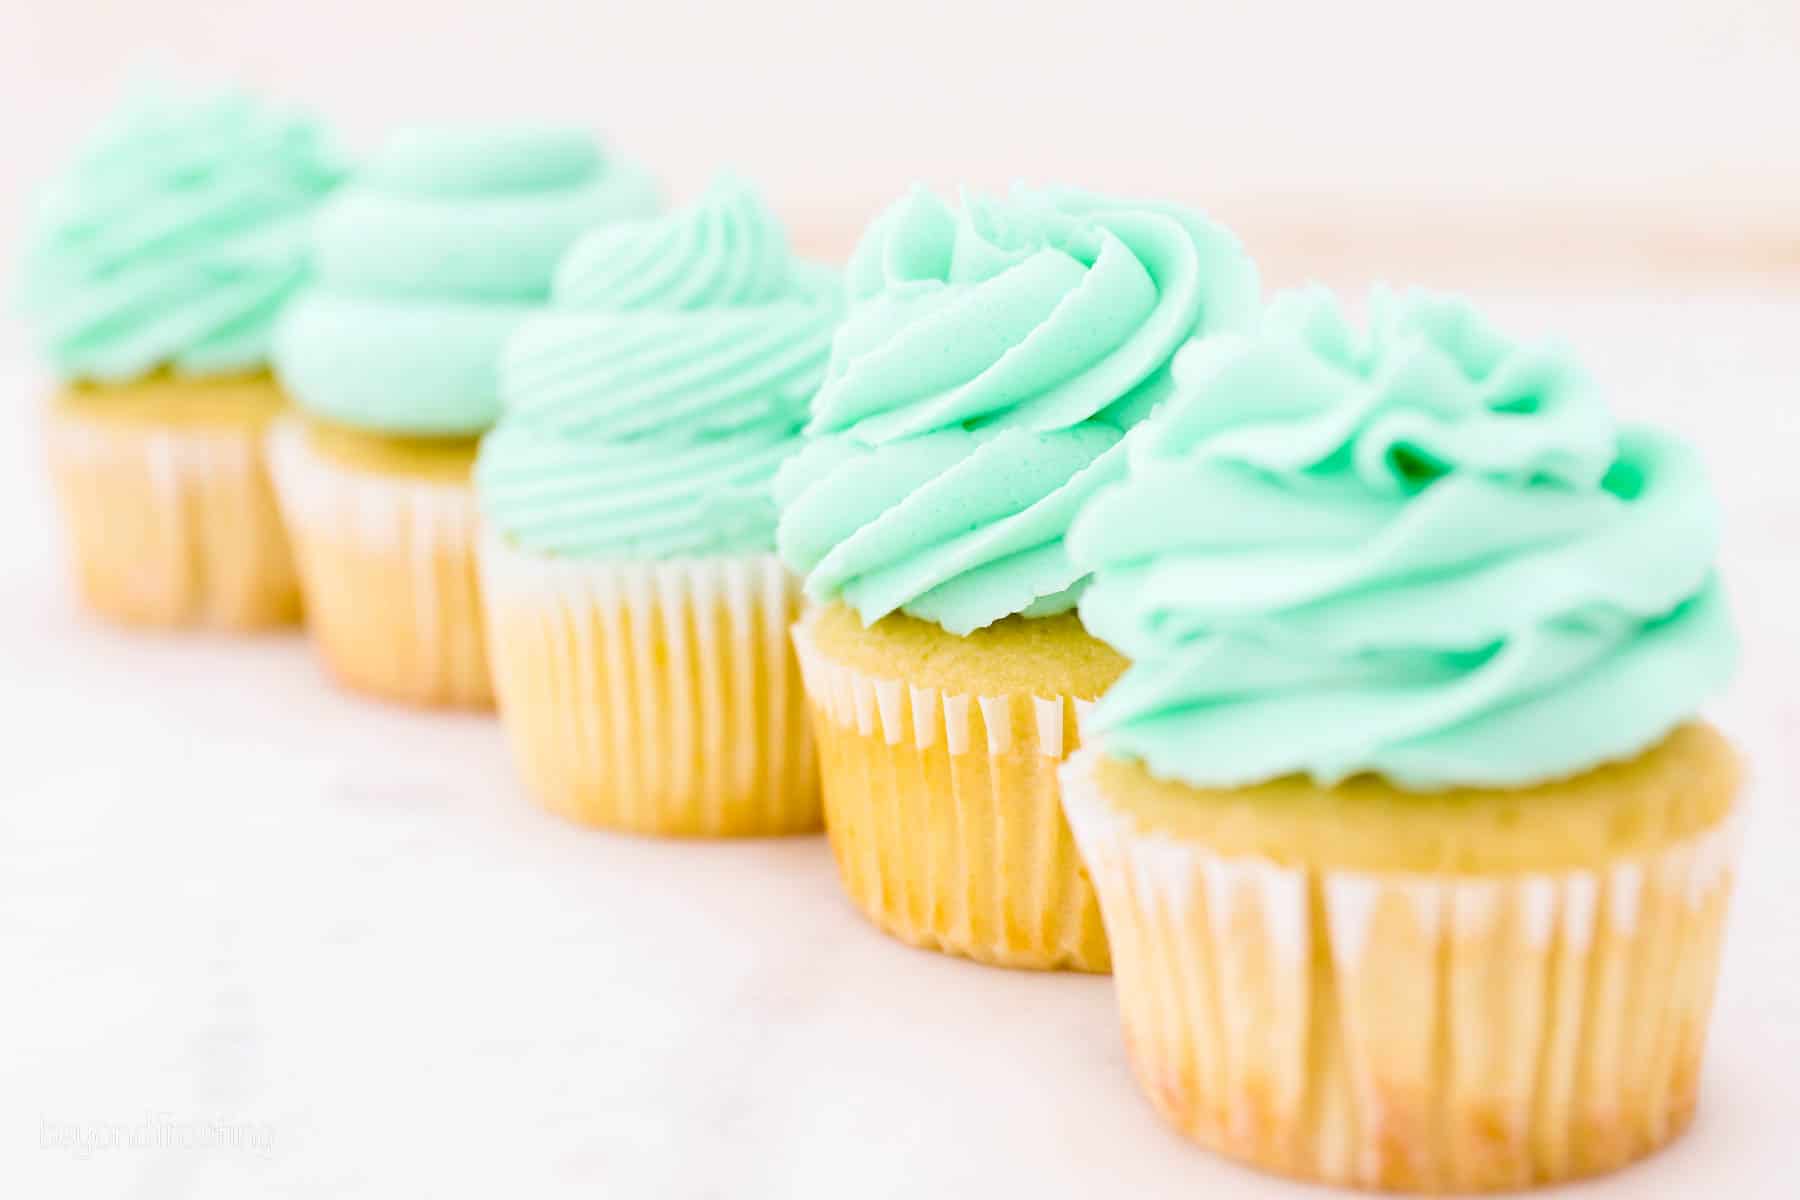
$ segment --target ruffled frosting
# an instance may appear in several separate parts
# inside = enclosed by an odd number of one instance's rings
[[[317,123],[236,92],[196,95],[149,89],[134,96],[82,149],[74,165],[43,193],[26,249],[21,307],[37,328],[52,367],[67,377],[121,382],[166,366],[185,373],[221,374],[264,367],[276,316],[307,275],[308,224],[317,203],[341,180],[342,165]]]
[[[1188,338],[1245,325],[1254,315],[1258,288],[1254,267],[1230,233],[1179,208],[1057,191],[1019,191],[1006,201],[968,196],[958,210],[918,190],[875,220],[847,268],[853,310],[836,339],[827,379],[814,402],[810,445],[777,479],[780,551],[817,601],[842,600],[869,622],[899,610],[962,635],[1013,614],[1045,615],[1072,607],[1087,572],[1070,559],[1063,540],[1075,510],[1096,488],[1123,475],[1120,436],[1170,393],[1170,361]]]
[[[1297,773],[1327,784],[1366,771],[1413,789],[1529,785],[1633,755],[1661,739],[1729,678],[1736,644],[1714,567],[1717,508],[1695,454],[1680,442],[1644,428],[1616,428],[1590,381],[1559,348],[1511,343],[1458,301],[1377,294],[1367,335],[1359,338],[1327,296],[1313,291],[1278,300],[1255,337],[1222,338],[1184,350],[1175,367],[1179,397],[1136,432],[1127,480],[1100,493],[1079,515],[1069,541],[1076,561],[1096,572],[1080,608],[1087,627],[1135,663],[1095,711],[1093,724],[1107,752],[1141,760],[1158,776],[1225,788]]]
[[[302,406],[330,421],[392,434],[451,435],[478,433],[494,423],[500,407],[497,365],[502,347],[526,315],[544,307],[559,258],[584,231],[605,222],[649,216],[660,206],[657,188],[638,167],[607,157],[585,131],[551,128],[457,128],[403,130],[319,215],[316,241],[317,286],[304,293],[281,322],[275,358],[284,383]]]
[[[622,223],[596,230],[573,245],[556,271],[553,308],[524,321],[502,355],[500,372],[505,415],[483,444],[475,475],[485,517],[502,534],[525,549],[562,557],[654,559],[770,551],[776,516],[769,486],[778,466],[798,448],[810,398],[822,379],[841,304],[841,285],[834,272],[794,259],[780,223],[746,184],[727,176],[692,207],[657,220]]]

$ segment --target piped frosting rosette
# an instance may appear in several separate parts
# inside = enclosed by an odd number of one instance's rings
[[[388,435],[445,437],[477,435],[494,423],[500,408],[496,367],[502,348],[523,319],[544,306],[557,262],[578,236],[602,222],[647,217],[661,207],[657,186],[639,167],[605,153],[589,132],[577,128],[449,128],[401,130],[319,216],[315,250],[319,286],[308,289],[283,318],[275,352],[283,381],[302,408],[335,423]]]
[[[797,447],[809,400],[822,378],[841,301],[835,273],[792,258],[779,222],[747,186],[730,177],[715,184],[697,205],[664,218],[605,227],[580,240],[557,269],[552,308],[524,323],[500,361],[505,417],[484,443],[476,475],[487,520],[513,544],[539,553],[578,558],[654,559],[767,551],[774,543],[775,513],[769,487],[778,467]]]
[[[25,255],[22,306],[38,329],[52,366],[66,377],[107,381],[128,380],[165,366],[190,374],[227,374],[265,366],[275,317],[307,276],[308,233],[316,205],[341,179],[344,166],[317,123],[236,92],[189,94],[161,87],[138,92],[83,148],[73,167],[44,192]]]
[[[1716,506],[1696,456],[1682,443],[1646,428],[1616,428],[1590,381],[1559,348],[1509,342],[1456,300],[1376,294],[1367,332],[1359,335],[1322,292],[1287,295],[1271,306],[1258,336],[1219,339],[1187,348],[1174,366],[1177,395],[1134,439],[1128,480],[1093,498],[1069,538],[1075,562],[1097,574],[1080,607],[1087,626],[1135,662],[1093,714],[1105,751],[1198,786],[1233,787],[1300,772],[1325,785],[1366,770],[1409,788],[1523,785],[1569,775],[1644,750],[1690,716],[1730,675],[1736,646],[1713,563],[1718,541]]]
[[[1071,560],[1062,541],[1079,505],[1099,487],[1123,475],[1122,434],[1170,393],[1170,360],[1188,338],[1247,324],[1256,308],[1256,271],[1231,234],[1193,214],[1171,207],[1078,194],[1020,190],[1003,202],[970,195],[957,210],[922,190],[899,202],[872,225],[848,266],[851,314],[835,341],[831,365],[813,407],[809,443],[777,480],[781,552],[816,600],[843,600],[868,623],[899,610],[962,635],[1013,614],[1046,615],[1073,607],[1086,571]]]

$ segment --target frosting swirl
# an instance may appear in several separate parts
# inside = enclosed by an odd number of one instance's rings
[[[500,406],[496,366],[502,347],[524,316],[545,304],[559,257],[582,232],[601,222],[649,215],[659,206],[657,190],[647,176],[630,164],[607,159],[587,132],[555,128],[430,128],[402,131],[319,215],[315,249],[319,286],[302,294],[281,323],[275,356],[283,381],[302,407],[342,424],[396,434],[453,435],[479,433],[494,422]]]
[[[502,534],[526,549],[557,556],[652,559],[769,551],[776,519],[769,485],[778,467],[798,446],[809,400],[822,378],[841,304],[836,274],[792,258],[780,223],[746,184],[726,176],[692,207],[657,220],[625,222],[595,230],[574,244],[556,271],[553,306],[522,323],[500,359],[504,417],[483,443],[475,475],[484,515]]]
[[[317,123],[236,92],[196,95],[149,89],[134,96],[83,148],[73,167],[48,187],[41,198],[25,256],[22,302],[56,371],[68,377],[121,382],[166,366],[188,373],[223,374],[264,366],[276,315],[306,277],[308,224],[316,204],[341,179],[342,166]]]
[[[971,195],[957,211],[927,192],[917,190],[874,221],[848,265],[852,312],[836,339],[827,379],[813,405],[812,442],[777,481],[781,552],[816,600],[842,599],[870,623],[898,609],[962,635],[1013,614],[1045,615],[1071,608],[1087,573],[1069,558],[1062,541],[1075,512],[1087,495],[1123,473],[1122,433],[1169,394],[1171,359],[1188,338],[1246,324],[1254,312],[1258,288],[1254,267],[1228,232],[1183,209],[1061,191],[1016,193],[1006,202]]]
[[[1374,771],[1407,788],[1528,785],[1641,752],[1690,715],[1731,673],[1736,645],[1714,568],[1717,509],[1694,453],[1672,438],[1644,429],[1616,429],[1590,380],[1558,348],[1514,345],[1456,300],[1377,293],[1367,336],[1359,339],[1324,293],[1288,295],[1272,305],[1256,337],[1222,338],[1185,349],[1175,366],[1179,397],[1138,431],[1126,481],[1099,494],[1078,518],[1069,540],[1076,560],[1096,573],[1080,607],[1087,626],[1135,662],[1093,715],[1105,749],[1197,786],[1239,786],[1298,772],[1325,784]]]

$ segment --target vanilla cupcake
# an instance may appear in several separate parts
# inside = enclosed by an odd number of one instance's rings
[[[1271,1172],[1369,1188],[1445,1192],[1509,1189],[1609,1170],[1662,1146],[1691,1120],[1730,880],[1739,770],[1729,745],[1694,713],[1730,674],[1736,645],[1715,572],[1715,505],[1692,451],[1656,431],[1616,427],[1591,384],[1559,349],[1510,343],[1457,301],[1377,295],[1369,332],[1359,336],[1320,293],[1278,300],[1255,339],[1220,339],[1185,350],[1175,369],[1178,397],[1138,432],[1127,478],[1088,502],[1069,537],[1074,560],[1096,572],[1081,615],[1133,665],[1090,716],[1089,745],[1064,768],[1065,805],[1098,890],[1113,948],[1129,1058],[1159,1112],[1199,1142]]]
[[[821,822],[816,766],[787,628],[798,613],[799,587],[774,553],[776,515],[770,487],[778,466],[796,450],[842,308],[836,274],[794,259],[778,222],[746,184],[725,177],[692,206],[659,219],[616,223],[582,237],[557,270],[552,306],[523,323],[501,359],[504,416],[481,449],[475,477],[487,529],[482,565],[499,710],[530,792],[548,809],[587,825],[664,835],[737,836],[817,831]]]
[[[266,364],[274,318],[307,275],[307,228],[315,207],[342,176],[340,161],[312,121],[232,91],[196,95],[165,89],[139,91],[81,150],[73,166],[44,192],[24,255],[23,306],[61,383],[46,417],[51,465],[81,597],[100,615],[128,624],[248,630],[291,623],[300,615],[300,592],[262,457],[262,435],[285,401]]]
[[[994,964],[1105,971],[1109,958],[1098,910],[1059,809],[1056,767],[1079,743],[1076,713],[1117,678],[1124,661],[1085,632],[1073,611],[1087,572],[1068,557],[1063,537],[1081,501],[1124,471],[1124,432],[1169,393],[1169,360],[1188,338],[1245,324],[1255,311],[1256,273],[1234,239],[1198,216],[1170,207],[1063,192],[1019,192],[1004,202],[970,197],[958,211],[918,191],[877,219],[848,267],[852,308],[813,410],[808,447],[778,477],[779,548],[818,607],[794,629],[819,746],[828,833],[848,892],[875,924],[902,940]]]
[[[658,208],[657,190],[638,169],[605,156],[590,135],[575,129],[501,128],[418,129],[399,133],[321,213],[316,240],[317,284],[296,301],[278,328],[275,366],[302,412],[272,431],[271,450],[279,497],[295,542],[312,633],[327,663],[348,687],[412,703],[486,707],[492,703],[476,565],[477,513],[470,478],[478,439],[500,413],[497,365],[502,346],[524,317],[545,303],[556,261],[578,234],[604,221],[646,215]]]

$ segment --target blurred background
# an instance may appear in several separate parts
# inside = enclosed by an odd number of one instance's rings
[[[941,186],[1063,182],[1193,201],[1238,228],[1278,283],[1314,276],[1351,284],[1372,275],[1442,284],[1564,286],[1677,283],[1800,286],[1800,4],[1793,0],[1517,0],[1479,5],[1407,0],[1128,3],[1123,0],[924,0],[876,4],[822,0],[484,0],[61,0],[8,0],[0,17],[0,71],[9,127],[0,175],[6,229],[17,229],[28,195],[139,69],[235,79],[321,109],[356,147],[396,122],[445,117],[549,116],[597,125],[618,148],[659,168],[678,197],[692,194],[724,162],[760,180],[808,249],[842,254],[872,211],[915,179]],[[18,238],[3,238],[0,267],[9,267]]]

